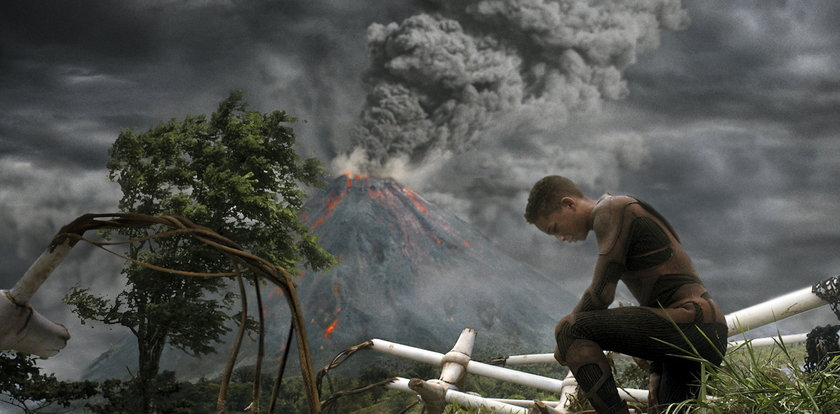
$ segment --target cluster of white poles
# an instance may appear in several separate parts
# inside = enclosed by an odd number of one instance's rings
[[[440,378],[429,380],[398,378],[386,387],[419,395],[425,405],[426,412],[430,414],[441,414],[448,403],[455,403],[463,407],[481,407],[495,413],[527,414],[532,413],[564,414],[568,412],[565,408],[570,396],[577,392],[577,383],[571,374],[562,380],[540,376],[512,369],[471,360],[471,354],[477,332],[467,327],[462,332],[456,344],[450,352],[444,354],[374,338],[370,349],[385,354],[442,367]],[[822,306],[828,303],[812,292],[811,286],[726,315],[728,334],[731,337],[785,318]],[[486,398],[478,395],[461,391],[466,373],[492,378],[554,393],[560,396],[560,400],[551,402]],[[552,353],[509,356],[501,363],[508,366],[541,363],[556,363]],[[807,333],[749,340],[752,346],[772,345],[780,340],[786,344],[799,343],[806,341]],[[648,390],[620,388],[619,393],[624,400],[646,402]],[[729,343],[730,348],[741,346],[745,341],[734,341]]]

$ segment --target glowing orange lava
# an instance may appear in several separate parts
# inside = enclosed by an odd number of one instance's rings
[[[327,339],[333,334],[339,321],[340,320],[336,319],[331,323],[331,325],[327,327],[323,335],[324,338]]]
[[[337,206],[346,193],[346,190],[331,199],[327,200],[325,207],[326,207],[323,215],[315,221],[311,227],[313,230],[319,226],[325,221],[327,217],[331,216]]]
[[[382,197],[382,194],[381,190],[377,189],[369,189],[368,191],[368,195],[370,198],[379,199]]]
[[[354,175],[353,173],[349,171],[345,171],[345,172],[341,174],[346,177],[346,188],[348,189],[352,187],[353,180],[354,181],[367,180],[368,176],[367,175],[357,174]]]
[[[402,191],[406,194],[413,203],[417,209],[424,213],[425,213],[429,212],[425,205],[421,202],[417,195],[412,191],[408,189],[403,189]]]

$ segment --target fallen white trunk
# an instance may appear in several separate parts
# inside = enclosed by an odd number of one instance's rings
[[[0,349],[4,350],[9,349],[46,358],[57,354],[66,344],[70,337],[68,330],[62,325],[52,322],[41,315],[27,304],[17,304],[12,298],[11,293],[5,290],[0,290],[0,340]]]

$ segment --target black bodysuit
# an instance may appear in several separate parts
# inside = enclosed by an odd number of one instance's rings
[[[702,284],[693,265],[669,223],[649,205],[632,197],[607,195],[599,199],[593,211],[593,227],[599,247],[599,255],[592,282],[573,312],[558,323],[556,330],[557,347],[555,355],[560,362],[569,366],[594,408],[600,413],[625,412],[626,405],[618,396],[604,350],[614,351],[652,361],[652,371],[662,375],[657,400],[662,404],[683,401],[696,394],[696,379],[700,372],[700,363],[679,356],[683,350],[696,349],[700,356],[715,364],[721,363],[726,346],[727,330],[724,317]],[[624,282],[641,306],[608,309],[614,298],[618,280]]]

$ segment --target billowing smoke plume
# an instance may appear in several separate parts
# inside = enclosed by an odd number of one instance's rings
[[[619,99],[628,93],[621,72],[635,61],[637,54],[657,46],[660,27],[679,29],[687,23],[687,16],[677,0],[607,1],[592,5],[585,1],[513,0],[450,2],[437,0],[434,13],[413,16],[399,24],[371,25],[368,32],[371,67],[366,75],[370,90],[355,137],[355,149],[363,152],[359,168],[378,173],[391,161],[400,158],[413,165],[420,165],[431,156],[443,153],[460,153],[475,147],[489,128],[515,113],[526,113],[535,119],[565,120],[571,112],[587,111],[598,107],[602,99]]]
[[[565,174],[591,190],[601,191],[617,184],[620,169],[642,167],[650,158],[644,138],[632,131],[603,130],[595,121],[604,100],[621,100],[629,91],[622,72],[635,61],[638,54],[658,47],[660,29],[684,29],[689,19],[679,0],[592,1],[516,0],[476,0],[464,1],[428,0],[428,11],[397,23],[371,25],[367,31],[371,66],[365,76],[370,88],[351,149],[332,162],[335,170],[392,176],[439,203],[443,203],[477,225],[492,237],[503,234],[510,239],[510,225],[523,227],[522,213],[529,186],[545,174]]]

